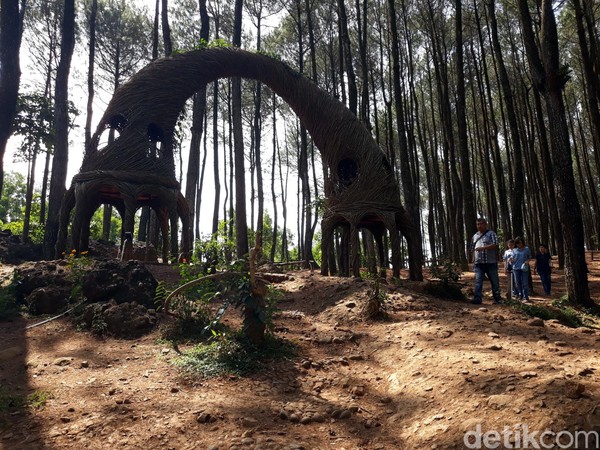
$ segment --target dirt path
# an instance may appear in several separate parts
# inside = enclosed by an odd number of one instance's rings
[[[572,329],[555,322],[534,320],[505,305],[492,305],[489,297],[480,306],[425,297],[417,284],[403,281],[400,287],[387,287],[388,321],[368,322],[361,320],[359,311],[369,288],[369,282],[323,277],[303,271],[278,287],[285,292],[275,323],[278,335],[296,344],[301,352],[297,359],[278,362],[261,374],[196,381],[182,377],[169,361],[177,355],[172,348],[157,343],[158,331],[139,340],[102,340],[78,331],[64,318],[30,330],[25,327],[36,320],[0,323],[0,385],[4,396],[23,397],[32,393],[48,393],[44,408],[4,408],[0,414],[0,441],[4,449],[385,449],[463,449],[465,433],[476,430],[504,432],[500,448],[517,448],[525,426],[530,431],[574,432],[600,423],[600,378],[597,355],[600,331],[587,328]],[[236,321],[237,312],[227,312],[226,320]],[[596,288],[598,269],[594,267],[591,280]],[[464,283],[472,283],[471,275],[466,273]],[[532,296],[537,302],[550,300]]]

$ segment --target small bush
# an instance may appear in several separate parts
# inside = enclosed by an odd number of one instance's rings
[[[0,385],[0,413],[5,413],[10,411],[21,407],[24,403],[22,398],[8,393],[6,388]]]
[[[455,283],[459,281],[462,276],[462,271],[458,265],[448,257],[442,256],[430,266],[430,272],[432,277],[437,279],[441,281],[445,284],[449,284],[451,282]]]
[[[367,300],[363,307],[362,312],[366,319],[387,318],[387,306],[386,302],[387,298],[387,293],[381,287],[381,277],[375,276],[370,278],[370,288],[367,292]]]
[[[17,303],[13,287],[4,287],[0,289],[0,320],[9,319],[18,315],[19,313],[19,307]]]
[[[265,367],[265,362],[275,360],[292,358],[296,356],[296,348],[290,343],[269,335],[262,347],[254,347],[242,334],[221,334],[214,332],[212,342],[198,345],[192,349],[184,353],[173,362],[184,371],[202,378],[209,378],[227,375],[235,375],[242,376],[259,371]]]
[[[0,287],[0,320],[4,320],[12,318],[19,315],[20,310],[20,306],[17,300],[16,291],[16,285],[18,282],[17,276],[14,275],[11,283],[6,286]]]
[[[437,298],[453,300],[460,301],[464,301],[466,298],[460,286],[456,284],[452,283],[434,282],[427,282],[424,289],[426,293],[433,296]]]
[[[27,396],[27,404],[31,407],[35,409],[39,409],[43,408],[46,404],[48,399],[52,398],[52,394],[50,392],[42,390],[37,390]]]

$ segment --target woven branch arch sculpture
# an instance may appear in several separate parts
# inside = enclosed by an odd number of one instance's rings
[[[140,206],[149,205],[157,211],[164,237],[171,240],[171,254],[177,251],[177,223],[179,217],[183,224],[182,250],[185,254],[191,247],[191,236],[187,232],[190,219],[187,205],[175,176],[172,139],[178,116],[188,98],[213,80],[234,76],[261,81],[288,103],[311,135],[327,168],[325,184],[326,206],[322,223],[322,274],[329,274],[328,256],[333,253],[333,231],[340,226],[352,273],[358,276],[359,228],[366,228],[373,232],[378,245],[380,261],[383,260],[383,236],[389,231],[394,275],[398,276],[401,263],[400,231],[406,239],[409,257],[410,279],[421,279],[422,249],[418,231],[418,219],[409,217],[401,202],[399,187],[389,162],[364,125],[339,101],[282,62],[268,56],[230,48],[211,48],[182,53],[155,61],[142,69],[116,91],[86,151],[80,172],[75,176],[63,202],[58,251],[64,250],[70,213],[75,208],[71,236],[73,248],[80,251],[88,248],[90,218],[97,207],[104,203],[114,204],[123,217],[123,232],[133,232],[134,213]],[[100,136],[107,128],[121,132],[118,138],[103,148],[98,148]],[[163,255],[168,254],[168,244],[164,244]]]

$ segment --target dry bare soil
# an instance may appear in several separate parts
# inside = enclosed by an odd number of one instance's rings
[[[486,448],[464,444],[465,431],[504,432],[498,448],[527,448],[521,440],[524,431],[574,432],[600,426],[600,375],[597,352],[600,342],[600,329],[567,327],[556,321],[537,321],[508,305],[492,305],[490,296],[480,305],[436,299],[423,293],[422,284],[402,280],[399,285],[385,285],[388,320],[367,322],[359,314],[371,282],[350,279],[328,278],[306,272],[289,272],[294,278],[277,286],[284,294],[275,319],[276,335],[297,345],[299,357],[270,363],[268,370],[245,377],[230,376],[204,380],[183,376],[170,360],[178,356],[174,348],[158,343],[159,331],[135,340],[100,339],[88,333],[77,331],[67,317],[27,330],[40,318],[0,323],[0,384],[4,396],[24,398],[32,393],[48,397],[43,407],[3,408],[0,414],[0,446],[5,449],[434,449]],[[600,263],[591,266],[590,281],[595,300],[600,303]],[[555,298],[561,295],[562,275],[554,273]],[[224,320],[233,323],[238,320],[238,311],[228,311]],[[532,295],[534,303],[548,303],[552,299]],[[473,280],[469,272],[461,280],[469,287]],[[538,278],[534,279],[536,292],[542,292]]]

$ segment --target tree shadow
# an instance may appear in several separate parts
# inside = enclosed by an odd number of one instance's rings
[[[0,322],[0,341],[2,345],[0,352],[0,442],[8,449],[47,449],[52,448],[43,442],[42,426],[28,402],[28,397],[35,392],[29,383],[28,360],[27,321],[21,317],[10,320]]]

